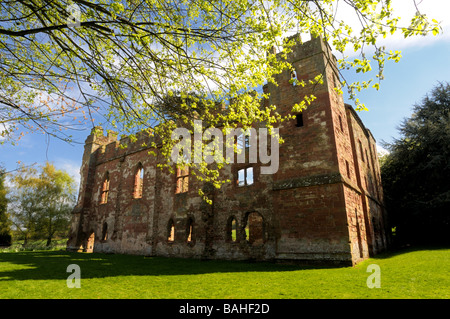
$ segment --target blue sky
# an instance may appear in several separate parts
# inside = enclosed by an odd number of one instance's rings
[[[437,41],[431,44],[418,47],[413,46],[402,49],[402,58],[399,63],[390,63],[385,66],[385,78],[381,83],[379,91],[372,89],[365,90],[359,93],[359,98],[366,106],[370,110],[357,112],[368,129],[372,132],[379,145],[381,141],[390,142],[398,135],[397,128],[403,118],[408,117],[412,114],[412,108],[414,104],[419,104],[422,100],[433,88],[439,82],[450,81],[450,38],[441,41]],[[346,101],[353,105],[350,101]]]
[[[369,111],[362,111],[358,113],[364,123],[371,131],[377,141],[391,142],[393,138],[398,137],[397,128],[402,119],[411,115],[413,105],[421,102],[422,98],[440,81],[450,81],[450,18],[445,17],[450,13],[450,1],[442,0],[424,0],[419,7],[428,16],[435,18],[442,23],[444,33],[436,37],[422,37],[404,40],[401,36],[386,40],[385,46],[389,49],[402,51],[402,58],[399,63],[387,62],[385,66],[385,79],[381,82],[380,90],[370,89],[359,93],[359,99],[368,107]],[[0,145],[0,164],[6,167],[7,171],[12,170],[18,167],[18,160],[28,166],[34,163],[41,165],[48,161],[52,162],[57,168],[65,170],[79,181],[79,170],[84,147],[84,141],[91,131],[87,126],[85,131],[79,132],[75,135],[75,143],[71,145],[54,138],[49,139],[41,134],[28,134],[15,146],[7,145]],[[343,74],[348,82],[359,79],[353,74],[348,72]],[[401,11],[407,9],[399,8],[398,14],[402,16],[411,13]],[[412,1],[402,1],[408,4],[408,10],[411,9]],[[345,101],[353,105],[351,101]]]

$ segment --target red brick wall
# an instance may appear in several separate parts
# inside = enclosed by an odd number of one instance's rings
[[[119,148],[114,135],[88,137],[81,170],[82,180],[79,203],[74,211],[71,237],[67,247],[77,249],[85,246],[90,233],[95,232],[94,251],[103,251],[168,256],[237,259],[290,259],[354,263],[385,247],[381,185],[373,138],[352,111],[345,107],[341,96],[334,91],[336,66],[327,44],[319,38],[294,47],[288,58],[295,68],[299,79],[310,80],[323,73],[323,84],[295,86],[289,83],[290,73],[285,72],[277,77],[278,87],[269,84],[264,88],[270,95],[269,103],[277,106],[277,111],[285,115],[306,95],[314,94],[317,98],[303,113],[303,127],[296,127],[296,119],[280,124],[280,134],[285,141],[279,148],[279,170],[273,175],[261,175],[259,164],[253,164],[254,181],[252,185],[240,187],[234,182],[216,190],[190,176],[188,192],[176,194],[176,176],[155,166],[164,160],[161,155],[153,156],[148,154],[149,149],[141,145],[144,140],[149,146],[151,137],[140,135],[137,143],[129,143],[126,149]],[[144,169],[143,198],[133,198],[136,170],[140,162]],[[232,164],[222,170],[223,176],[235,181],[239,169],[246,168],[249,164]],[[108,171],[111,185],[107,204],[100,204],[101,186]],[[262,240],[246,240],[245,226],[252,223],[252,215],[261,218],[250,231]],[[369,159],[369,163],[360,163],[361,154],[355,145],[360,139]],[[236,240],[231,242],[228,235],[232,218],[237,219]],[[202,188],[213,200],[213,205],[206,204],[197,193]],[[175,241],[168,241],[171,220],[175,228]],[[109,238],[102,240],[102,231],[106,221]],[[192,224],[191,241],[187,240],[190,228]],[[370,187],[365,187],[365,177],[368,181]]]

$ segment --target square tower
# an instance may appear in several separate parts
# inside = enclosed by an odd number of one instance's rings
[[[316,99],[305,109],[296,115],[296,119],[281,123],[280,134],[285,141],[280,147],[279,170],[273,177],[273,202],[279,230],[277,241],[277,258],[316,260],[320,259],[340,261],[349,260],[355,263],[384,249],[386,245],[383,202],[379,169],[375,140],[351,106],[344,104],[342,95],[335,90],[340,84],[336,61],[328,44],[320,37],[301,44],[299,37],[295,36],[296,43],[287,57],[287,61],[293,66],[295,72],[285,71],[276,77],[277,86],[269,83],[265,89],[270,95],[268,103],[276,105],[278,112],[284,115],[291,113],[293,105],[302,101],[305,96],[315,95]],[[290,81],[293,76],[306,82],[305,86],[295,85]],[[319,78],[323,84],[314,83]]]

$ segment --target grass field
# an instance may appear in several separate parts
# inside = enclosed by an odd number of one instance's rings
[[[237,299],[320,298],[450,298],[450,249],[410,250],[393,253],[387,253],[363,262],[355,267],[333,268],[318,268],[276,264],[226,261],[204,261],[198,260],[104,254],[71,253],[63,251],[42,251],[0,252],[0,298],[5,299],[39,298],[62,299],[146,298],[163,299],[168,298],[211,299],[233,298]],[[69,264],[77,264],[81,271],[81,288],[67,288],[67,278],[71,273],[66,272]],[[366,282],[371,273],[365,271],[370,264],[377,264],[380,268],[381,287],[369,289]]]

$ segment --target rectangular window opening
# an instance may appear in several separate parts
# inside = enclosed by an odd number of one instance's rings
[[[188,192],[189,184],[189,170],[188,166],[183,168],[177,168],[176,187],[176,189],[175,194]]]
[[[360,150],[361,158],[362,162],[365,162],[363,150],[361,141],[360,140],[358,141]]]
[[[296,116],[296,127],[303,127],[304,125],[303,119],[303,115],[302,113],[298,113]]]
[[[237,183],[239,187],[251,185],[254,183],[253,167],[249,167],[247,168],[238,170],[238,178]]]
[[[348,178],[351,178],[350,173],[349,163],[346,159],[345,164],[346,162],[346,171]]]
[[[109,191],[110,185],[109,175],[108,174],[104,181],[102,185],[101,198],[101,204],[104,204],[108,202]]]
[[[136,172],[135,176],[134,191],[133,196],[135,199],[140,198],[142,198],[143,194],[143,184],[144,170],[141,166]]]

